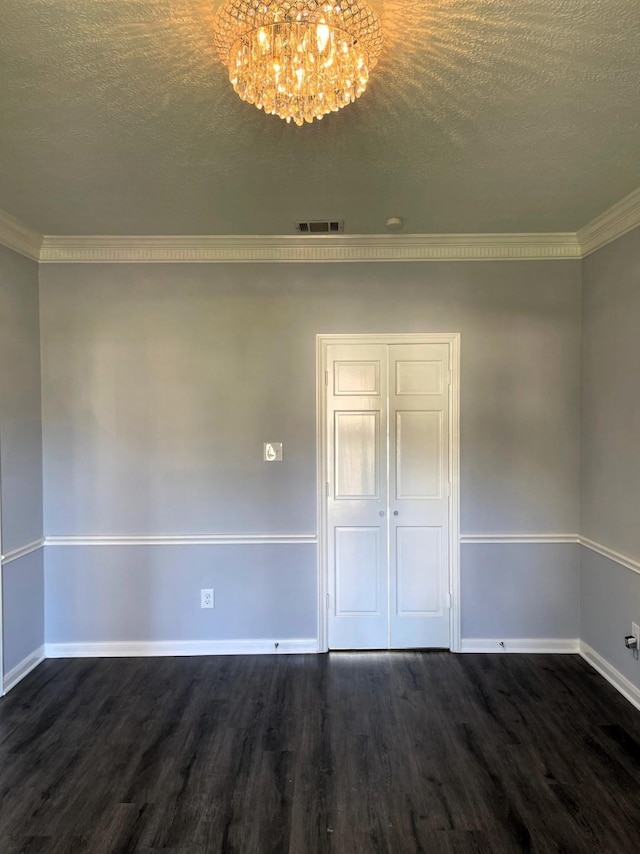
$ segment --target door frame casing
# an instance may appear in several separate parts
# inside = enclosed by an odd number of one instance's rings
[[[332,344],[444,344],[449,344],[451,379],[449,402],[449,468],[451,488],[449,503],[449,591],[451,604],[449,634],[451,652],[461,652],[460,560],[460,333],[431,333],[371,334],[317,334],[316,339],[316,383],[317,517],[318,543],[317,552],[318,606],[318,652],[328,652],[328,614],[327,605],[328,583],[327,537],[328,533],[326,484],[328,480],[328,457],[325,425],[327,416],[325,375],[328,368],[328,346]]]

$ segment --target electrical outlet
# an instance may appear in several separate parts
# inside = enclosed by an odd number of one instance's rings
[[[214,589],[201,589],[201,609],[214,609]]]

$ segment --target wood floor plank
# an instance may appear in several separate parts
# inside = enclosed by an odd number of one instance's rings
[[[0,851],[5,854],[147,853],[294,854],[486,852],[594,852],[624,854],[637,850],[640,838],[640,715],[578,656],[456,655],[440,652],[159,659],[48,660],[0,702]]]

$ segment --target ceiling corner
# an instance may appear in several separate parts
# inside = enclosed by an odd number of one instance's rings
[[[640,226],[640,186],[638,188],[602,213],[578,231],[577,236],[583,258],[635,228]]]
[[[40,261],[40,252],[43,241],[43,235],[27,226],[5,212],[0,210],[0,244],[35,261]]]

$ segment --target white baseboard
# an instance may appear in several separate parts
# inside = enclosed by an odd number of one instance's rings
[[[461,642],[461,653],[490,653],[494,652],[513,653],[577,654],[581,645],[579,639],[547,638],[521,639],[522,638],[486,639],[463,638]]]
[[[318,652],[318,641],[314,638],[277,640],[263,639],[216,640],[204,641],[143,641],[119,642],[55,643],[45,644],[46,658],[109,657],[200,656],[274,654],[298,654]]]
[[[640,688],[637,687],[598,653],[587,644],[581,640],[580,645],[579,654],[586,661],[635,707],[640,710]]]
[[[28,655],[23,660],[4,675],[3,684],[3,693],[6,694],[13,688],[33,670],[45,659],[45,647],[41,646]]]

